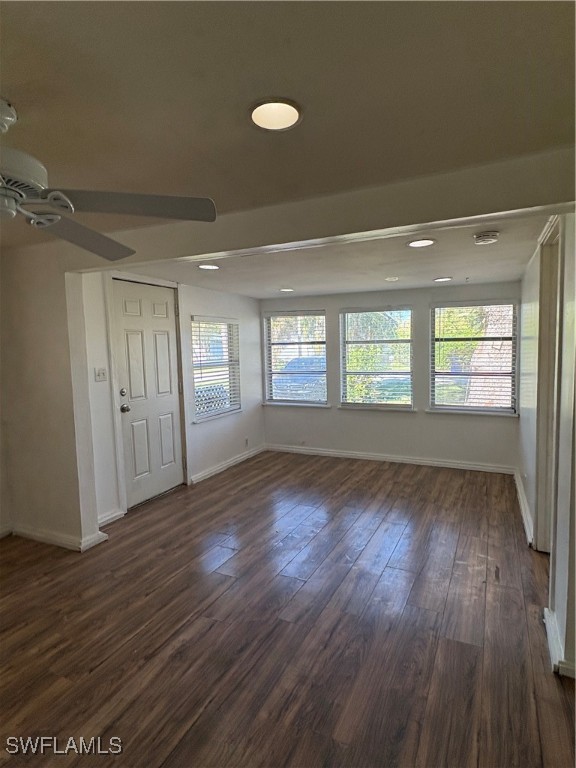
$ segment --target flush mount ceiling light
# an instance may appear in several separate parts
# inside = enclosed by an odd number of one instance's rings
[[[290,292],[294,292],[294,289],[292,288],[285,287],[283,288],[279,288],[280,292],[286,292],[286,293]]]
[[[497,242],[499,238],[499,231],[487,231],[475,234],[474,235],[474,241],[476,245],[483,245],[492,244]]]
[[[301,108],[295,102],[281,98],[272,98],[257,103],[251,109],[251,118],[255,125],[265,130],[274,131],[285,131],[295,126],[301,119]]]
[[[219,266],[215,264],[202,264],[198,265],[199,270],[200,269],[207,270],[218,270]]]
[[[411,241],[407,243],[408,246],[414,248],[420,248],[427,247],[433,245],[436,241],[433,239],[425,238],[423,239],[419,239]]]
[[[434,282],[447,282],[452,280],[454,278],[450,277],[439,277],[434,279]]]
[[[387,277],[386,276],[385,281],[390,282],[395,282],[399,280],[399,277]]]

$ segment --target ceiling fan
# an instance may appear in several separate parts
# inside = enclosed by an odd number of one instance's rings
[[[0,218],[13,218],[20,213],[33,228],[45,230],[51,234],[111,261],[128,257],[134,250],[63,215],[79,212],[110,213],[194,221],[214,221],[216,217],[215,205],[211,199],[203,198],[64,189],[49,189],[47,171],[43,164],[32,156],[18,150],[2,147],[0,159]],[[4,133],[18,120],[14,106],[0,97],[0,132]]]

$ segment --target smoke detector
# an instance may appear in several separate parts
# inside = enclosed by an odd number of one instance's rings
[[[475,234],[474,235],[474,241],[476,245],[483,245],[492,244],[497,242],[499,238],[499,231],[487,231]]]

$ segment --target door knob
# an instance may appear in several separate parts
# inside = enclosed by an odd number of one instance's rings
[[[125,403],[120,406],[120,410],[122,413],[126,413],[130,411],[131,410],[130,405],[129,405]]]

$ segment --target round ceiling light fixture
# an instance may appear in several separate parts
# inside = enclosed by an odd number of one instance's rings
[[[386,276],[385,281],[390,282],[395,282],[399,280],[399,277],[391,276],[393,277],[387,277]]]
[[[218,270],[219,266],[215,264],[202,264],[198,265],[199,270],[200,269],[207,270]]]
[[[251,118],[255,125],[265,130],[272,131],[284,131],[290,129],[300,122],[301,118],[301,109],[298,104],[290,100],[282,98],[271,98],[259,102],[251,108]]]
[[[419,248],[428,247],[436,243],[435,239],[425,238],[423,239],[419,239],[411,241],[407,243],[408,246],[414,248]]]
[[[438,278],[434,278],[434,282],[440,282],[438,283],[452,281],[453,278],[451,277],[436,277]]]
[[[486,231],[480,233],[474,234],[474,241],[476,245],[482,245],[493,244],[497,242],[499,238],[499,231]]]
[[[288,293],[290,292],[294,292],[294,288],[284,287],[279,289],[281,293],[282,292]]]

